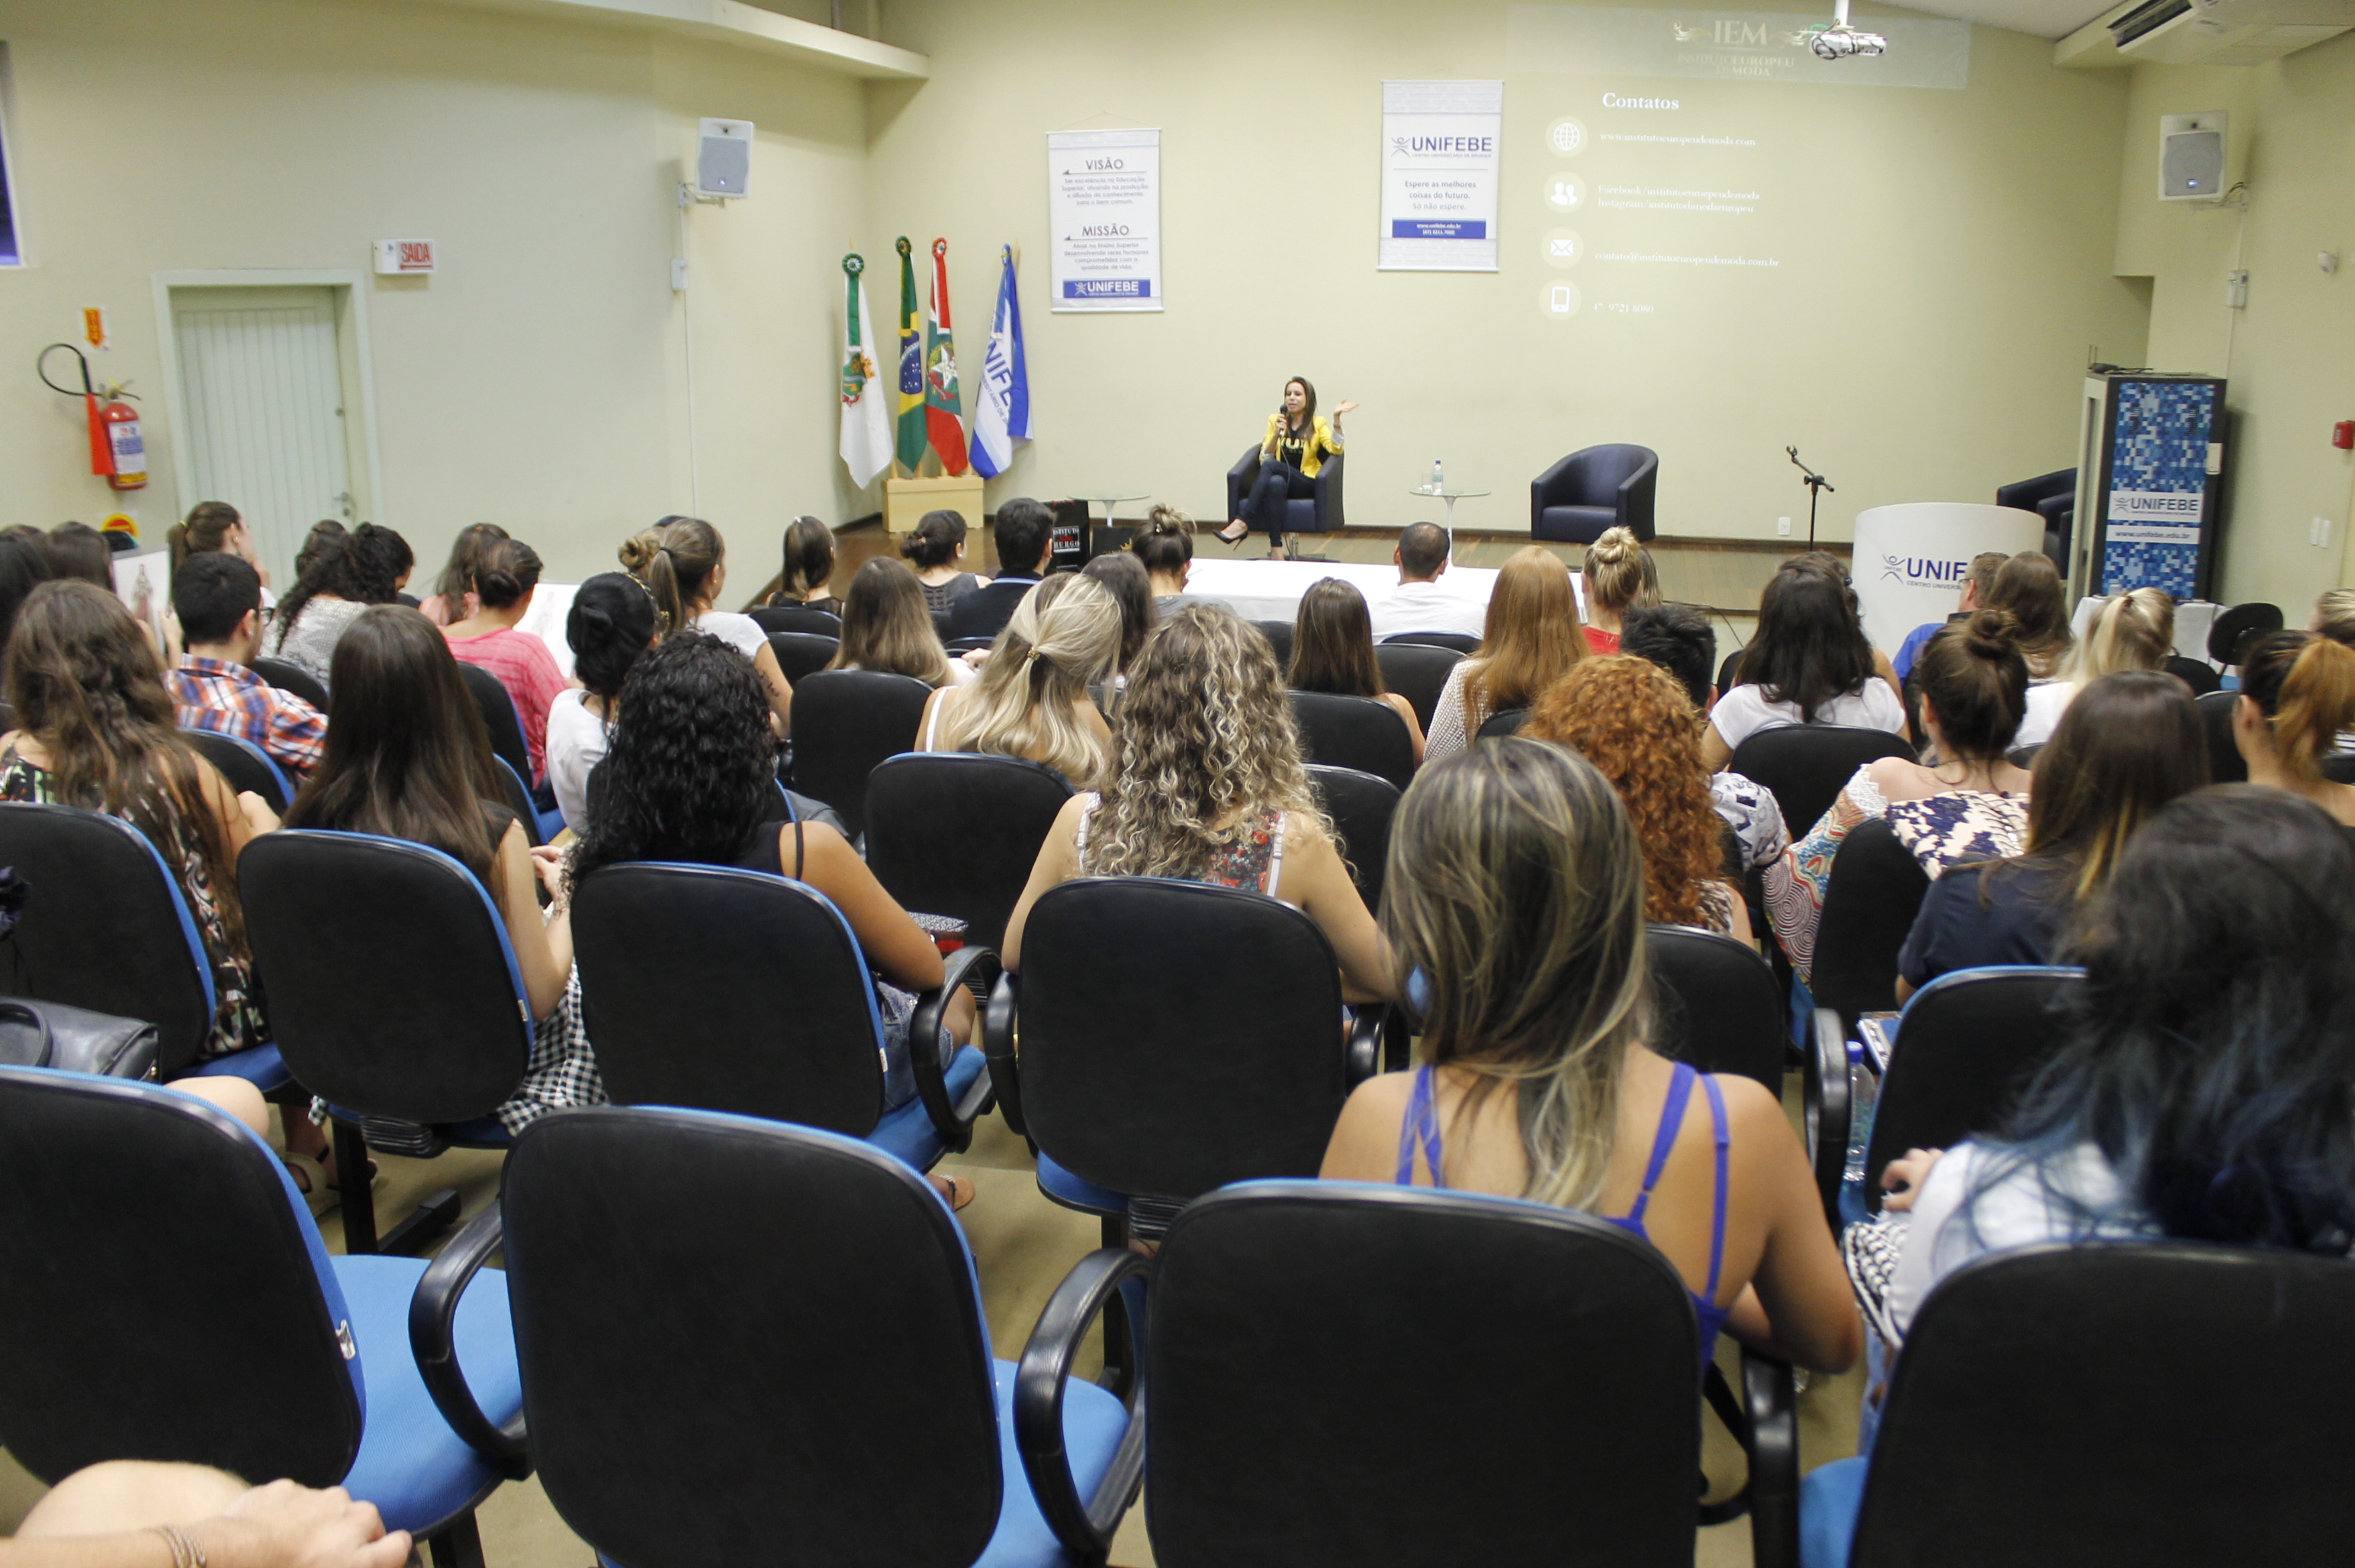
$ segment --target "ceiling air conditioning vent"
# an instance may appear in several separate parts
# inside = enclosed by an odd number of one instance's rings
[[[2191,0],[2147,0],[2110,24],[2109,29],[2117,47],[2122,49],[2152,31],[2192,11]]]
[[[2131,59],[2172,64],[2250,65],[2272,60],[2355,28],[2355,0],[2145,0],[2107,25],[2118,51]]]

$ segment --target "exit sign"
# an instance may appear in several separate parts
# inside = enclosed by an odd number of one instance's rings
[[[379,274],[431,274],[436,271],[435,243],[431,240],[378,240],[375,244],[375,272]]]

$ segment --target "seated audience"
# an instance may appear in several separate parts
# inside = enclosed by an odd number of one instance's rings
[[[331,688],[330,673],[333,652],[345,629],[368,606],[395,603],[400,583],[414,562],[410,550],[398,533],[367,523],[348,532],[329,521],[316,526],[297,561],[299,581],[280,604],[265,639],[267,655],[300,668]]]
[[[1121,613],[1122,633],[1114,681],[1115,687],[1124,681],[1124,671],[1133,664],[1156,620],[1156,609],[1148,571],[1132,553],[1117,552],[1092,558],[1081,573],[1101,583],[1113,595]]]
[[[1947,971],[1997,965],[2041,965],[2054,962],[2061,931],[2072,914],[2106,886],[2133,835],[2161,805],[2207,784],[2207,752],[2200,715],[2181,682],[2159,671],[2136,670],[2105,676],[2082,689],[2035,760],[2025,847],[2017,858],[1952,867],[1932,883],[1899,958],[1898,1000]]]
[[[1241,889],[1281,899],[1309,914],[1330,941],[1351,999],[1388,999],[1395,994],[1388,953],[1348,870],[1307,777],[1280,673],[1265,638],[1221,605],[1196,603],[1175,613],[1151,637],[1128,685],[1117,755],[1103,792],[1077,795],[1059,814],[1006,931],[1000,952],[1007,969],[1019,969],[1022,934],[1032,905],[1049,888],[1079,876],[1162,876]]]
[[[592,576],[578,588],[568,613],[566,633],[579,684],[559,692],[549,711],[546,758],[547,778],[567,825],[578,838],[589,831],[589,780],[606,752],[625,679],[640,657],[661,640],[664,620],[645,585],[625,573],[613,572]]]
[[[1520,733],[1565,746],[1594,766],[1619,794],[1641,850],[1646,889],[1644,916],[1647,921],[1705,928],[1751,943],[1749,920],[1739,891],[1726,880],[1725,827],[1713,807],[1709,773],[1700,758],[1700,723],[1675,680],[1643,658],[1612,656],[1583,659],[1548,688],[1532,709]]]
[[[1980,606],[1999,569],[2010,558],[2002,551],[1987,551],[1975,555],[1968,563],[1961,588],[1956,612],[1943,621],[1925,624],[1909,633],[1891,661],[1892,668],[1901,684],[1906,680],[1923,645],[1941,625],[1960,621]]]
[[[52,579],[84,581],[112,592],[115,589],[112,564],[113,552],[103,533],[78,521],[67,521],[51,529],[45,543]]]
[[[900,549],[923,587],[927,609],[935,612],[946,610],[957,600],[986,581],[960,566],[966,555],[967,523],[961,514],[953,510],[936,510],[926,513]]]
[[[2355,648],[2355,589],[2340,588],[2327,591],[2319,596],[2309,622],[2308,631]]]
[[[492,523],[477,523],[462,529],[453,544],[450,556],[436,583],[436,592],[423,599],[418,606],[436,625],[444,626],[474,617],[479,608],[473,581],[483,554],[490,545],[511,538],[506,529]]]
[[[951,607],[945,639],[995,636],[1008,624],[1017,607],[1044,574],[1050,541],[1053,517],[1050,508],[1033,499],[1019,496],[1001,504],[992,528],[998,563],[998,577],[958,599]]]
[[[527,784],[545,780],[548,718],[554,700],[570,684],[543,639],[516,628],[530,610],[541,571],[541,561],[530,546],[512,539],[493,541],[479,553],[472,583],[477,606],[474,615],[443,628],[454,656],[496,676],[513,701],[521,724],[533,776]]]
[[[236,555],[255,570],[261,587],[264,610],[275,605],[275,595],[271,592],[270,573],[261,559],[258,544],[235,507],[224,502],[206,501],[192,507],[186,518],[167,530],[166,539],[171,571],[175,577],[190,558],[201,554],[221,552]]]
[[[1421,763],[1425,740],[1412,704],[1402,696],[1386,691],[1376,657],[1365,600],[1356,586],[1345,581],[1328,577],[1316,581],[1304,594],[1297,612],[1287,685],[1293,690],[1360,697],[1386,702],[1398,715],[1409,731],[1416,762]]]
[[[233,735],[258,747],[297,779],[308,774],[323,754],[326,718],[306,700],[269,685],[249,668],[261,640],[261,583],[255,569],[236,553],[215,551],[193,555],[173,573],[171,600],[186,642],[186,655],[164,676],[180,727]]]
[[[1452,543],[1450,533],[1434,523],[1416,521],[1401,530],[1392,558],[1399,570],[1399,584],[1369,608],[1373,635],[1379,641],[1412,632],[1445,633],[1475,637],[1485,635],[1486,608],[1476,599],[1464,597],[1440,583],[1448,568]]]
[[[1945,868],[1964,861],[2014,857],[2024,848],[2031,777],[2006,756],[2024,710],[2028,678],[2015,621],[2002,610],[1981,610],[1962,624],[1942,627],[1923,648],[1915,668],[1925,727],[1938,761],[1923,764],[1899,758],[1882,758],[1859,768],[1824,816],[1765,877],[1768,913],[1785,954],[1803,979],[1811,972],[1813,948],[1832,863],[1849,831],[1862,820],[1883,818],[1934,881]]]
[[[677,635],[692,629],[717,636],[751,661],[762,677],[779,736],[789,735],[792,688],[776,661],[762,628],[747,614],[714,609],[726,582],[725,543],[718,530],[702,519],[671,516],[623,543],[618,554],[622,566],[648,588],[665,619],[665,635]]]
[[[1722,769],[1743,740],[1763,730],[1822,722],[1905,733],[1904,704],[1895,687],[1880,676],[1846,581],[1801,558],[1780,568],[1763,592],[1756,631],[1742,655],[1732,688],[1721,694],[1710,712],[1710,733],[1704,736],[1704,752],[1711,769]]]
[[[1376,1076],[1352,1093],[1331,1139],[1321,1173],[1327,1179],[1414,1184],[1513,1197],[1592,1213],[1649,1241],[1682,1275],[1698,1319],[1700,1365],[1708,1365],[1721,1328],[1743,1343],[1817,1370],[1844,1371],[1859,1349],[1859,1320],[1806,1156],[1779,1101],[1753,1081],[1734,1075],[1700,1075],[1652,1051],[1641,849],[1618,797],[1593,767],[1558,748],[1516,736],[1432,765],[1407,793],[1393,831],[1382,917],[1393,970],[1420,1019],[1414,1072]]]
[[[864,563],[854,575],[843,608],[841,639],[830,669],[860,669],[909,676],[934,687],[964,684],[975,674],[970,667],[947,657],[933,625],[918,576],[900,561],[879,556]]]
[[[2126,670],[2165,670],[2173,651],[2174,604],[2170,595],[2147,586],[2113,596],[2103,603],[2070,660],[2065,679],[2030,685],[2025,715],[2014,746],[2039,745],[2051,738],[2062,716],[2079,692],[2103,677]]]
[[[495,1114],[511,1134],[551,1110],[605,1100],[582,1025],[569,916],[560,898],[543,916],[536,887],[558,893],[562,877],[558,851],[528,849],[524,829],[506,805],[482,713],[465,688],[448,639],[423,616],[400,605],[376,605],[362,609],[336,646],[331,688],[336,692],[324,761],[287,810],[285,826],[366,833],[418,843],[449,855],[474,876],[501,914],[534,1021],[533,1040],[523,1082]]]
[[[919,728],[918,751],[972,752],[1021,758],[1051,767],[1081,788],[1093,783],[1109,757],[1112,735],[1088,688],[1108,676],[1120,645],[1121,615],[1110,593],[1091,579],[1065,573],[1029,587],[992,647],[979,677],[969,686],[937,689],[926,705]],[[1006,585],[1003,578],[978,595]]]
[[[783,568],[779,590],[768,601],[772,606],[795,604],[840,616],[843,601],[832,593],[830,581],[836,558],[832,530],[815,517],[802,516],[788,526],[783,539]]]
[[[2233,704],[2233,734],[2252,783],[2302,795],[2328,811],[2335,819],[2355,830],[2355,786],[2333,782],[2321,773],[2320,761],[2336,749],[2340,733],[2355,724],[2355,650],[2333,638],[2307,632],[2286,631],[2265,635],[2243,656],[2239,699]]]
[[[64,1477],[32,1505],[13,1539],[0,1542],[0,1568],[157,1568],[186,1560],[217,1568],[402,1568],[413,1548],[408,1531],[386,1532],[375,1504],[351,1499],[340,1487],[315,1491],[283,1479],[256,1488],[227,1472],[197,1465],[116,1459],[91,1465]]]
[[[5,657],[5,646],[25,601],[42,582],[53,580],[47,554],[36,538],[31,539],[13,532],[0,532],[0,657]]]
[[[1661,602],[1656,564],[1630,528],[1614,526],[1586,548],[1581,571],[1584,589],[1585,635],[1591,651],[1602,655],[1618,654],[1624,614],[1632,607],[1658,605]]]
[[[1189,576],[1193,552],[1193,522],[1189,516],[1169,506],[1156,504],[1133,540],[1131,549],[1147,571],[1155,609],[1159,615],[1167,616],[1180,606]]]
[[[2056,564],[2040,551],[2026,551],[2009,558],[1997,571],[1993,581],[1981,598],[1982,607],[2007,611],[2019,623],[2021,650],[2027,662],[2031,685],[2062,679],[2074,644],[2064,585]]]
[[[1485,632],[1479,651],[1454,666],[1438,699],[1425,750],[1425,758],[1434,760],[1468,748],[1487,719],[1503,710],[1525,709],[1588,652],[1569,576],[1561,561],[1540,546],[1529,546],[1515,553],[1497,574],[1487,609]]]
[[[1701,612],[1689,604],[1631,607],[1625,617],[1620,649],[1624,655],[1647,659],[1670,674],[1689,697],[1704,745],[1709,733],[1706,717],[1716,697],[1712,680],[1716,637]],[[1774,795],[1745,776],[1721,769],[1709,776],[1712,805],[1739,843],[1742,870],[1762,869],[1777,862],[1788,844],[1787,827]]]
[[[886,1030],[885,1106],[892,1109],[917,1097],[908,1036],[917,992],[940,987],[944,972],[939,950],[878,881],[839,831],[822,823],[776,821],[773,763],[762,692],[753,673],[718,639],[692,634],[669,638],[639,659],[629,678],[608,752],[592,780],[591,829],[571,852],[566,894],[602,866],[635,861],[670,861],[735,867],[793,878],[820,891],[841,912],[868,959],[884,976],[875,992]],[[973,999],[960,991],[933,1048],[944,1068],[970,1028]],[[971,1183],[933,1179],[954,1207],[971,1200]],[[898,561],[879,561],[909,576]]]

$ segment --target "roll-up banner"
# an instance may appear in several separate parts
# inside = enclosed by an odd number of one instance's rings
[[[1379,270],[1497,271],[1502,80],[1449,81],[1385,81],[1382,85],[1382,174]]]
[[[1163,310],[1159,161],[1160,132],[1156,128],[1053,133],[1048,136],[1050,217],[1053,233],[1050,309],[1054,312],[1136,312]]]

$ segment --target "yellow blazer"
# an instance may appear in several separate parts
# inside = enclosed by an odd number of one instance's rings
[[[1301,471],[1305,477],[1313,477],[1318,473],[1325,455],[1341,453],[1344,446],[1335,436],[1328,421],[1322,415],[1313,416],[1312,429],[1304,441]],[[1263,459],[1277,456],[1283,432],[1281,412],[1269,415],[1262,444]]]

